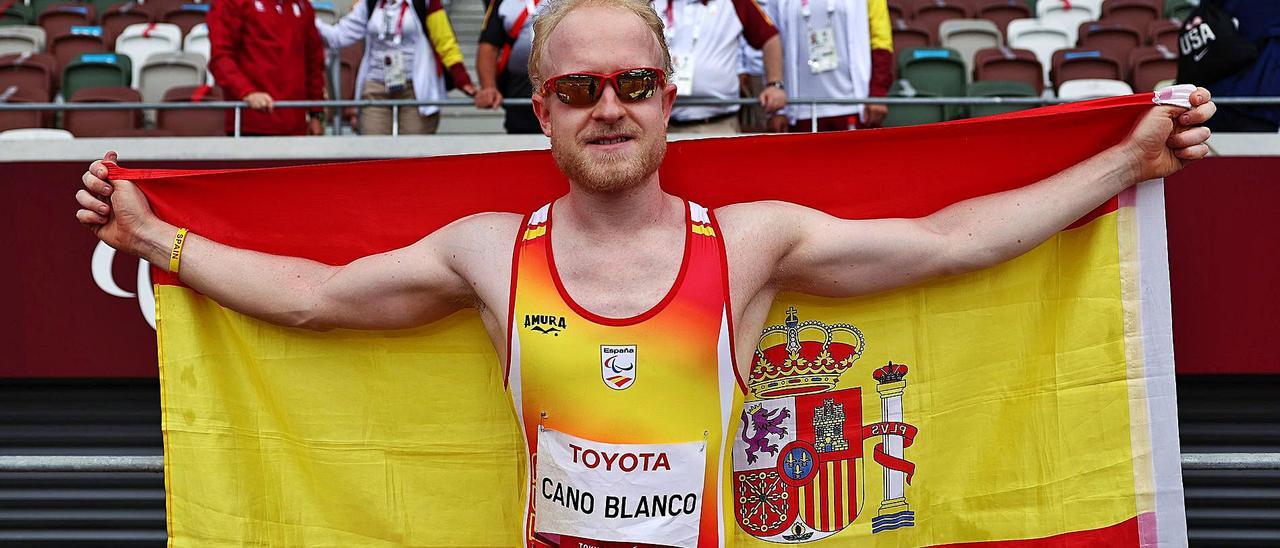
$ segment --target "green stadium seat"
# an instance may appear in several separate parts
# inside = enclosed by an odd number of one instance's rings
[[[913,48],[901,52],[898,57],[898,77],[907,80],[916,91],[943,97],[964,97],[967,77],[966,64],[958,52],[949,48]],[[948,119],[963,117],[963,106],[953,106],[946,108]]]
[[[133,0],[90,0],[90,4],[94,7],[95,12],[101,15],[106,13],[110,9],[119,5],[130,3]]]
[[[883,127],[899,127],[940,122],[947,119],[945,106],[941,105],[913,105],[893,104],[888,107],[888,112],[883,123]],[[909,82],[904,80],[898,80],[891,86],[888,96],[893,97],[934,97],[938,94],[916,90]]]
[[[1188,0],[1165,0],[1163,16],[1166,18],[1172,18],[1180,21],[1185,20],[1188,15],[1197,7]]]
[[[967,90],[970,97],[1029,97],[1033,98],[1038,96],[1035,88],[1026,82],[991,80],[974,82],[969,85]],[[969,110],[970,117],[980,117],[1034,108],[1032,105],[970,105]]]
[[[33,25],[35,21],[35,16],[34,12],[30,7],[18,1],[14,1],[2,10],[0,10],[0,26],[11,25]],[[1,5],[6,2],[0,2]]]
[[[95,87],[108,87],[129,86],[131,82],[132,68],[132,62],[127,55],[111,53],[101,53],[99,54],[85,54],[65,67],[62,74],[62,88],[61,95],[66,99],[71,98],[80,89]]]

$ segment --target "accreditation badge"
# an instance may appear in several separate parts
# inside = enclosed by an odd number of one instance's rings
[[[549,429],[539,429],[533,497],[536,532],[611,542],[638,543],[693,548],[697,547],[705,471],[705,443],[701,441],[682,443],[648,444],[615,444],[592,441]]]
[[[403,52],[395,50],[388,53],[385,58],[384,75],[384,83],[387,95],[395,95],[403,92],[407,84],[407,77]]]
[[[694,58],[692,54],[684,54],[672,53],[672,61],[675,77],[674,82],[677,87],[677,96],[683,96],[692,95],[694,82],[695,64]]]
[[[808,35],[808,66],[813,74],[819,74],[835,70],[839,65],[835,35],[832,27],[828,26],[816,30],[810,29]]]

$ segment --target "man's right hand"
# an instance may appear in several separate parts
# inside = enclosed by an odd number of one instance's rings
[[[242,100],[248,103],[249,108],[261,111],[272,112],[274,107],[274,100],[267,92],[255,91],[244,96]]]
[[[115,249],[133,254],[153,262],[163,258],[165,252],[162,244],[155,240],[164,238],[158,234],[168,227],[154,215],[142,191],[130,181],[122,180],[107,182],[107,169],[103,162],[115,162],[117,158],[116,152],[107,152],[102,160],[93,162],[81,178],[85,187],[76,192],[76,199],[81,208],[76,213],[77,220],[92,231],[97,237]]]
[[[502,95],[496,88],[490,87],[481,89],[474,95],[474,102],[476,107],[480,109],[495,109],[501,106],[503,98]]]

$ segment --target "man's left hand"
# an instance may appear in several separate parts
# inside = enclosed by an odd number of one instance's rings
[[[470,84],[466,84],[459,87],[460,92],[461,91],[469,97],[475,97],[477,91],[474,85]]]
[[[888,108],[887,104],[865,104],[861,119],[863,124],[869,128],[876,128],[881,126],[887,114]]]
[[[759,100],[766,113],[772,114],[785,107],[787,100],[786,92],[778,87],[768,86],[763,90],[759,96]]]
[[[1179,170],[1190,162],[1203,158],[1208,154],[1209,148],[1205,141],[1210,137],[1210,129],[1200,126],[1216,112],[1216,106],[1211,100],[1210,91],[1197,87],[1188,100],[1193,107],[1189,110],[1174,106],[1161,105],[1154,108],[1138,122],[1123,147],[1132,160],[1136,170],[1137,182],[1165,177]]]
[[[324,131],[323,120],[317,117],[309,119],[308,124],[308,135],[315,136],[323,135]]]

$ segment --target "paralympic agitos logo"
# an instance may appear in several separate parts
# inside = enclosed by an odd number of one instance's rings
[[[552,315],[526,314],[524,317],[523,327],[530,330],[541,333],[556,336],[562,331],[566,329],[566,322],[564,316]]]
[[[91,271],[94,282],[104,292],[115,297],[131,299],[137,298],[143,318],[154,330],[155,326],[155,300],[150,273],[150,263],[139,258],[136,279],[136,292],[130,292],[120,287],[113,276],[112,267],[116,254],[116,250],[100,240],[95,248],[91,260]]]

